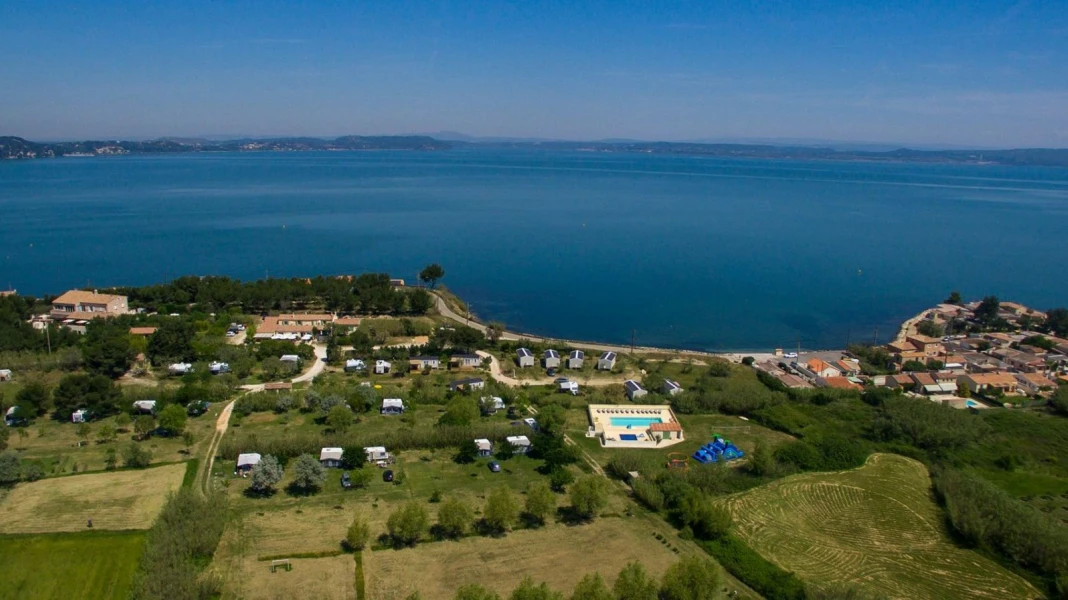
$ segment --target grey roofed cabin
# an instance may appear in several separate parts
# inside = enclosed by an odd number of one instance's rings
[[[529,452],[532,444],[527,436],[507,436],[506,440],[513,446],[515,454],[525,454]]]
[[[439,369],[441,365],[439,357],[433,356],[415,356],[409,358],[409,364],[412,370]]]
[[[320,456],[320,461],[323,466],[329,468],[340,468],[343,455],[343,449],[338,447],[325,447],[321,449]]]
[[[532,352],[526,348],[520,348],[516,350],[518,366],[522,368],[529,367],[533,367],[535,362]]]
[[[627,397],[632,401],[636,398],[646,395],[648,392],[637,382],[633,380],[625,380],[624,385]]]
[[[485,384],[484,380],[481,378],[467,378],[465,379],[457,380],[450,383],[448,387],[452,391],[463,390],[480,389],[484,388]]]
[[[583,367],[584,359],[584,352],[581,350],[572,350],[567,361],[567,367],[570,369],[580,369]]]
[[[238,471],[250,471],[255,465],[259,463],[261,459],[261,455],[257,453],[245,453],[238,456],[236,467]]]
[[[662,388],[662,392],[667,395],[675,395],[682,392],[683,390],[678,382],[669,379],[665,379]]]
[[[615,365],[617,356],[615,352],[607,351],[601,354],[596,365],[598,370],[612,370]]]
[[[548,349],[543,354],[543,363],[545,368],[559,368],[560,364],[560,357],[558,352],[552,349]]]
[[[481,366],[482,358],[476,354],[453,354],[450,358],[450,363],[462,368],[476,368]]]

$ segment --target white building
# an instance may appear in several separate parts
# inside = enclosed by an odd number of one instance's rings
[[[327,447],[321,449],[320,456],[320,461],[323,466],[329,468],[340,468],[343,455],[343,449],[335,447]]]
[[[505,439],[513,446],[515,454],[526,454],[530,451],[532,444],[527,436],[509,436]]]

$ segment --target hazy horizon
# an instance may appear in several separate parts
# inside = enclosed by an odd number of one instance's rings
[[[946,6],[911,1],[892,7],[837,2],[739,5],[727,2],[685,3],[668,6],[610,2],[497,4],[492,3],[404,2],[305,6],[286,2],[226,3],[196,1],[175,5],[57,2],[0,4],[0,79],[7,84],[0,100],[0,134],[39,140],[224,136],[228,130],[250,137],[288,136],[391,135],[427,132],[460,132],[473,137],[534,138],[588,141],[616,138],[655,141],[807,139],[822,143],[989,148],[1068,147],[1068,12],[1055,2],[1025,1]]]

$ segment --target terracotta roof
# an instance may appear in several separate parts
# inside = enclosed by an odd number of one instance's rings
[[[650,431],[682,431],[682,426],[678,423],[673,421],[671,422],[652,423],[649,427]]]
[[[129,331],[130,335],[134,335],[149,336],[155,333],[157,329],[156,327],[131,327]]]
[[[292,325],[282,325],[278,323],[280,317],[265,317],[262,324],[259,325],[256,330],[258,334],[289,333],[311,333],[313,329],[312,324]]]
[[[334,325],[347,326],[359,326],[362,320],[360,317],[340,317],[334,320]]]
[[[895,383],[907,385],[912,385],[914,382],[910,375],[904,374],[897,374],[893,375],[889,375],[889,379],[892,379]]]
[[[325,313],[309,313],[305,314],[299,313],[291,313],[289,314],[280,314],[277,318],[281,320],[310,321],[333,321],[333,315]]]
[[[996,373],[980,373],[967,375],[974,383],[982,385],[1015,385],[1017,381],[1013,374],[998,372]]]
[[[900,352],[912,352],[916,351],[916,346],[910,342],[906,341],[900,342],[892,342],[888,344],[888,348],[895,351]]]
[[[855,363],[851,363],[843,360],[837,361],[834,365],[844,372],[849,371],[859,371],[859,365]]]
[[[71,290],[54,299],[53,304],[64,304],[68,305],[85,304],[100,304],[105,305],[115,300],[124,300],[123,296],[104,294],[100,294],[92,292],[79,290]]]
[[[913,334],[906,337],[911,342],[919,344],[934,344],[941,343],[940,339],[920,334]]]
[[[863,388],[844,377],[827,377],[822,379],[827,387],[839,389],[855,390]]]
[[[935,381],[933,377],[928,373],[920,372],[916,372],[911,375],[914,381],[918,384],[922,386],[931,385],[935,385]]]
[[[807,363],[808,369],[814,372],[818,372],[822,371],[831,365],[819,358],[814,358]]]
[[[1031,384],[1038,387],[1049,387],[1056,388],[1057,384],[1042,374],[1036,373],[1018,373],[1017,377],[1025,380]]]

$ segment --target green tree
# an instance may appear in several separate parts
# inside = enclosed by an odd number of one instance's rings
[[[86,409],[96,417],[100,417],[114,414],[119,411],[122,400],[122,395],[119,389],[106,377],[101,375],[71,374],[62,378],[53,392],[53,404],[55,417],[64,421],[69,421],[73,412],[81,408]]]
[[[343,448],[341,463],[342,468],[350,470],[357,469],[362,469],[366,462],[366,454],[362,446],[347,446]]]
[[[330,410],[326,418],[327,425],[334,433],[343,433],[353,424],[354,416],[350,408],[346,405],[335,405]]]
[[[445,271],[438,263],[432,263],[424,268],[419,275],[420,280],[427,284],[432,288],[436,287],[437,282],[445,276]]]
[[[21,462],[16,453],[11,451],[6,451],[0,454],[0,485],[12,484],[20,480],[22,470]]]
[[[574,481],[574,477],[570,471],[566,468],[561,466],[557,466],[550,471],[550,485],[552,490],[561,493]]]
[[[98,440],[102,443],[109,443],[114,441],[117,437],[117,429],[112,425],[105,422],[98,430]]]
[[[944,301],[945,304],[951,304],[958,305],[962,304],[962,299],[961,295],[959,291],[952,291],[949,295]]]
[[[155,366],[179,362],[192,362],[197,359],[193,343],[195,338],[195,327],[192,320],[184,318],[169,318],[164,320],[150,338],[147,345],[146,355]]]
[[[127,372],[133,363],[136,354],[130,344],[130,338],[127,327],[119,323],[113,323],[106,319],[95,319],[89,323],[82,349],[82,354],[85,367],[89,373],[104,376],[110,379],[117,379]]]
[[[514,493],[508,487],[498,487],[488,496],[486,506],[484,510],[484,519],[487,526],[493,531],[502,532],[514,527],[518,520],[520,508]]]
[[[1068,385],[1060,385],[1050,399],[1050,404],[1056,412],[1062,415],[1068,416]]]
[[[370,539],[370,528],[367,522],[362,519],[356,514],[346,533],[344,544],[349,551],[358,551],[363,549]]]
[[[495,456],[500,460],[509,460],[515,456],[516,447],[506,439],[497,443],[496,447]]]
[[[457,453],[455,457],[455,461],[461,464],[469,464],[475,462],[479,456],[479,449],[476,443],[473,439],[467,439],[459,445]]]
[[[471,424],[477,420],[480,415],[478,406],[476,401],[472,398],[464,396],[457,396],[450,401],[439,420],[439,425],[452,426],[466,426]]]
[[[90,438],[92,433],[90,425],[87,423],[83,422],[78,424],[76,428],[76,433],[81,440],[80,445],[87,444]]]
[[[105,468],[108,470],[113,470],[116,468],[118,460],[117,459],[117,450],[113,447],[108,447],[105,452]]]
[[[134,432],[138,439],[146,439],[156,428],[156,422],[154,417],[150,415],[139,415],[134,422]]]
[[[269,494],[275,492],[275,487],[282,479],[284,475],[283,469],[277,458],[271,455],[266,455],[261,457],[260,461],[254,465],[251,471],[251,488],[255,493],[262,494]]]
[[[429,527],[429,517],[426,510],[422,504],[414,501],[410,501],[393,512],[387,520],[387,529],[390,536],[397,545],[414,545],[424,537]]]
[[[1064,338],[1068,337],[1068,309],[1064,308],[1055,308],[1047,311],[1047,317],[1045,324],[1047,331],[1059,337]]]
[[[144,448],[139,444],[135,442],[131,442],[124,450],[123,455],[124,466],[131,468],[146,468],[151,462],[152,456],[151,452]]]
[[[998,318],[1000,306],[999,299],[995,296],[988,296],[983,298],[974,311],[975,318],[982,323],[989,324]]]
[[[569,600],[616,600],[615,594],[611,591],[599,573],[593,573],[585,575],[576,586]]]
[[[179,435],[184,431],[187,420],[187,413],[182,407],[176,404],[168,404],[159,414],[159,428],[167,432],[167,436],[175,436]]]
[[[651,578],[641,563],[637,562],[630,562],[620,572],[613,586],[613,590],[618,600],[657,600],[659,587],[655,579]]]
[[[538,480],[530,483],[526,488],[525,507],[526,513],[543,525],[556,511],[557,503],[556,496],[545,481]]]
[[[505,324],[498,321],[491,321],[486,327],[485,337],[492,343],[495,344],[500,340],[500,338],[506,330]]]
[[[588,475],[579,479],[570,487],[569,494],[572,508],[579,517],[592,520],[607,503],[608,497],[608,482],[605,478],[595,475]]]
[[[536,584],[532,580],[528,575],[513,591],[509,598],[511,600],[563,600],[564,597],[562,593],[551,590],[546,583]]]
[[[759,476],[767,476],[774,473],[776,466],[771,448],[767,444],[762,441],[758,441],[750,454],[745,468],[754,475]]]
[[[478,584],[473,583],[462,586],[456,591],[453,600],[500,600],[500,596]]]
[[[682,559],[668,568],[663,577],[660,596],[662,600],[714,600],[720,596],[724,580],[718,565],[709,560],[693,556]]]
[[[438,526],[443,536],[455,538],[461,537],[467,533],[473,519],[473,514],[470,508],[463,502],[456,498],[449,498],[441,505],[438,515]]]
[[[301,454],[295,461],[292,468],[294,477],[291,483],[294,489],[305,492],[310,492],[319,491],[325,480],[325,469],[317,458],[310,454]]]
[[[120,412],[115,419],[115,425],[117,429],[121,432],[126,430],[126,428],[130,426],[132,421],[131,417],[125,412]]]
[[[48,387],[44,382],[32,378],[15,396],[15,404],[20,406],[31,407],[34,414],[33,416],[42,416],[52,408],[51,393]]]

